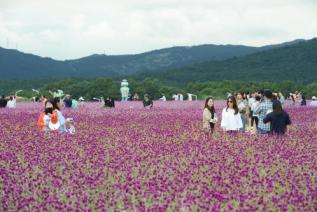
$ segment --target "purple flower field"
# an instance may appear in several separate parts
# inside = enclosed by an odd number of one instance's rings
[[[143,109],[142,102],[116,102],[116,109],[106,109],[95,103],[86,103],[85,108],[61,110],[65,117],[74,117],[77,134],[44,134],[38,131],[35,126],[42,107],[41,103],[18,103],[16,109],[0,109],[0,211],[74,210],[93,211],[98,210],[125,211],[231,211],[236,210],[259,211],[317,211],[317,108],[305,107],[286,108],[291,118],[292,124],[288,129],[287,135],[281,138],[254,135],[249,133],[233,135],[223,134],[218,120],[213,138],[206,136],[202,129],[202,112],[204,101],[194,102],[155,102],[152,110]],[[224,105],[224,101],[216,101],[216,111],[219,118]]]

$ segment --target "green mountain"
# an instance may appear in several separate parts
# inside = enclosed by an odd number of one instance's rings
[[[164,70],[178,68],[189,65],[209,61],[219,61],[234,57],[239,57],[262,51],[269,49],[280,48],[281,46],[290,45],[302,42],[302,40],[296,40],[291,42],[276,45],[272,45],[261,47],[254,47],[234,45],[203,45],[188,47],[175,47],[157,50],[140,54],[132,55],[94,55],[74,60],[59,61],[49,58],[45,58],[30,54],[26,54],[15,50],[0,48],[0,77],[2,80],[7,79],[15,80],[44,79],[61,79],[67,77],[94,78],[95,77],[124,77],[141,72],[151,73],[160,72]]]
[[[159,79],[166,83],[174,85],[184,85],[190,82],[200,81],[198,82],[225,80],[236,80],[248,82],[255,81],[276,81],[274,82],[289,80],[306,83],[316,81],[317,79],[317,38],[307,41],[298,43],[294,45],[283,46],[279,48],[266,50],[242,57],[236,57],[222,61],[211,61],[175,69],[166,70],[159,73],[152,73],[144,72],[134,75],[134,78],[138,79],[147,77]]]

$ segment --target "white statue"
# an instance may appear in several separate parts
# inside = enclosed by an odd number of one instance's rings
[[[179,96],[179,100],[182,101],[183,101],[183,94],[180,93]]]
[[[188,101],[193,101],[193,97],[194,97],[196,101],[197,99],[197,95],[191,94],[192,93],[187,93],[188,97]]]
[[[123,79],[121,83],[121,87],[120,89],[122,100],[122,101],[126,101],[128,100],[129,92],[128,83],[126,79]]]
[[[160,99],[160,100],[165,101],[166,101],[166,98],[164,94],[163,94],[161,98]]]
[[[62,98],[64,95],[63,91],[59,89],[58,88],[57,92],[53,92],[49,90],[49,92],[54,98],[57,97]]]
[[[187,92],[188,97],[188,101],[192,101],[192,94],[188,93]]]

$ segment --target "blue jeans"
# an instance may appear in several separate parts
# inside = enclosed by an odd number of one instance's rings
[[[244,132],[245,132],[246,122],[246,117],[245,113],[240,113],[241,118],[242,122],[242,126],[243,124],[241,131]]]
[[[258,134],[269,134],[270,132],[271,131],[267,131],[260,128],[258,128],[257,131]]]

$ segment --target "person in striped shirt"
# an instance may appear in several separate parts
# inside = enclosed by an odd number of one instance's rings
[[[269,90],[265,90],[263,94],[263,99],[265,100],[261,102],[255,109],[254,113],[259,114],[259,118],[258,133],[261,134],[266,134],[270,132],[270,123],[264,123],[263,120],[267,114],[271,113],[273,110],[271,98],[272,98],[272,92]]]

